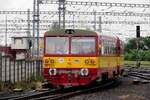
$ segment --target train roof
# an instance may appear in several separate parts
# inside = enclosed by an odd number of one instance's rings
[[[74,36],[97,36],[97,33],[93,31],[86,30],[76,29],[59,29],[57,30],[52,30],[45,32],[45,36],[65,36],[69,34],[73,35]]]
[[[112,36],[104,35],[100,35],[100,38],[104,40],[115,40],[120,39],[116,36]]]

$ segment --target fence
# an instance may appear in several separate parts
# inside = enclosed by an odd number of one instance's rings
[[[8,82],[8,81],[13,83],[16,82],[26,80],[24,81],[30,80],[34,78],[36,79],[37,78],[40,76],[42,76],[42,60],[12,60],[10,57],[6,56],[0,56],[0,81],[7,82]]]

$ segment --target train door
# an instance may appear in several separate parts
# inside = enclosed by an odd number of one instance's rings
[[[120,70],[121,62],[120,61],[121,51],[121,47],[120,43],[121,45],[120,40],[118,37],[117,39],[116,47],[117,51],[116,49],[117,55],[117,74],[119,74]]]

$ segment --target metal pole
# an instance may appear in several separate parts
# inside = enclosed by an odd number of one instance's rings
[[[5,36],[5,47],[7,47],[7,29],[8,31],[7,26],[7,14],[5,17],[5,22],[6,26],[4,27],[6,27]],[[7,48],[6,49],[7,51]]]
[[[63,29],[65,29],[65,8],[66,10],[65,5],[65,0],[59,0],[59,9],[58,7],[59,13],[59,27],[61,30],[61,22],[63,25]],[[63,16],[63,22],[61,19]]]
[[[30,9],[28,9],[28,11],[27,18],[28,18],[27,22],[28,26],[27,35],[29,37],[31,37],[30,30]]]
[[[96,31],[96,11],[94,11],[94,31]]]
[[[30,9],[28,9],[27,20],[28,18],[27,23],[28,28],[27,31],[27,35],[28,39],[27,39],[29,44],[28,45],[30,46],[30,42],[33,44],[31,41],[31,37],[30,26]],[[29,47],[28,53],[29,52],[31,55],[32,53],[30,47]]]
[[[75,15],[73,13],[73,30],[75,28],[74,23],[74,17]]]
[[[99,18],[99,31],[101,34],[102,30],[102,24],[101,15]]]
[[[136,57],[137,67],[140,67],[140,61],[139,50],[139,46],[140,34],[140,26],[136,26],[136,38],[137,36],[136,41],[137,49],[136,47],[137,51]]]
[[[33,33],[32,37],[33,35],[32,40],[32,44],[33,42],[32,49],[32,57],[34,55],[35,49],[34,50],[35,46],[35,12],[36,0],[34,0],[33,7]]]
[[[7,73],[7,57],[6,59],[7,49],[7,15],[5,16],[6,18],[5,20],[6,26],[5,39],[5,46],[6,50],[5,57],[5,83],[7,79],[6,80],[7,76],[6,77]]]
[[[59,29],[61,29],[61,4],[60,0],[59,1],[59,9],[58,7],[59,13]]]
[[[137,67],[140,67],[139,60],[139,38],[136,39],[136,43],[137,49],[136,47],[137,52],[136,57],[136,63]]]
[[[36,52],[37,56],[39,56],[39,4],[42,2],[38,0],[34,0],[33,14],[33,43],[32,41],[33,45],[33,52],[35,52],[35,43],[34,45],[35,42],[35,34],[37,34],[37,38],[36,39],[37,39],[36,43],[38,44],[36,44],[37,48],[36,46],[37,51]]]
[[[63,29],[65,29],[65,11],[66,9],[65,4],[65,0],[63,2]]]
[[[37,0],[37,58],[39,55],[39,19],[40,21],[39,16],[39,6],[40,2],[41,1]]]

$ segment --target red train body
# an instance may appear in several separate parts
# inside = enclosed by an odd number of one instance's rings
[[[49,31],[45,33],[44,40],[44,56],[43,58],[44,64],[43,70],[44,68],[44,78],[51,84],[55,86],[77,86],[90,84],[92,82],[99,80],[104,80],[117,77],[118,76],[122,74],[123,70],[123,44],[121,40],[117,37],[104,36],[92,31],[80,30],[52,30],[54,31]],[[65,51],[61,54],[60,51]],[[56,52],[58,48],[59,52]]]

